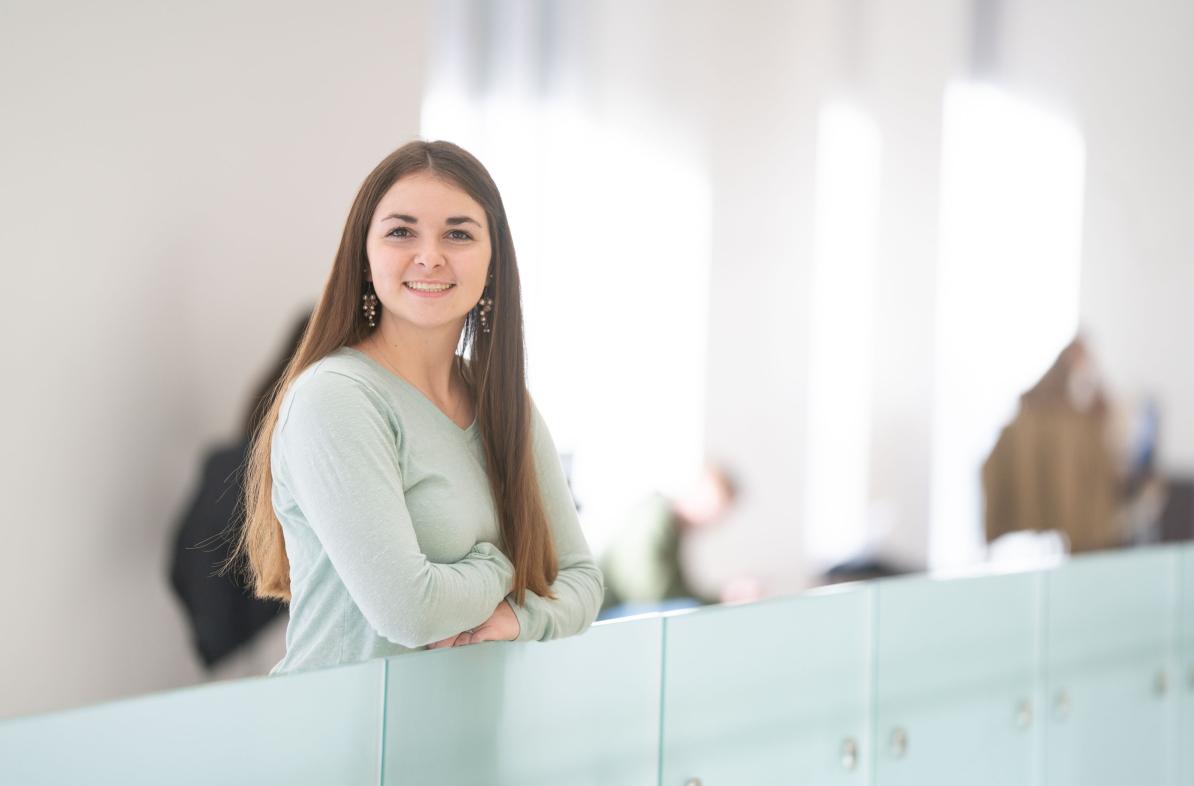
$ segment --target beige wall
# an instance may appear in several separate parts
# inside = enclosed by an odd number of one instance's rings
[[[188,684],[200,678],[179,607],[166,588],[166,559],[174,522],[194,485],[203,447],[233,435],[247,397],[296,312],[323,284],[354,189],[377,160],[419,131],[426,15],[423,2],[293,3],[139,3],[123,0],[103,5],[6,3],[0,13],[0,104],[4,118],[0,156],[0,260],[4,274],[2,328],[11,339],[5,353],[0,470],[4,491],[3,541],[6,567],[0,574],[0,717]]]

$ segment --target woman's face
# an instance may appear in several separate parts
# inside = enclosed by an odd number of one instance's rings
[[[459,331],[468,312],[477,305],[485,286],[491,259],[491,239],[484,210],[475,200],[456,186],[427,172],[420,172],[398,179],[382,198],[371,220],[366,249],[370,269],[368,273],[381,304],[381,320],[395,320],[405,326],[426,329],[453,327]]]

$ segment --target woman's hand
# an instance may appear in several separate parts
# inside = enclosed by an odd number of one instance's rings
[[[521,629],[517,618],[508,601],[503,599],[489,618],[477,627],[428,645],[428,649],[433,649],[460,646],[487,641],[511,641],[517,639]]]

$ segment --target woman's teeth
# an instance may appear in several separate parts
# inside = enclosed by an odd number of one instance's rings
[[[431,292],[443,292],[455,285],[449,283],[433,284],[417,282],[404,282],[407,287],[418,291]]]

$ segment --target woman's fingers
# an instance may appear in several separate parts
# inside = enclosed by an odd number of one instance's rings
[[[511,605],[504,599],[499,604],[490,618],[477,627],[428,645],[428,649],[462,646],[488,641],[494,641],[515,640],[519,634],[519,623]]]
[[[470,643],[476,643],[493,640],[492,629],[492,625],[484,624],[476,629],[475,628],[470,638]]]

